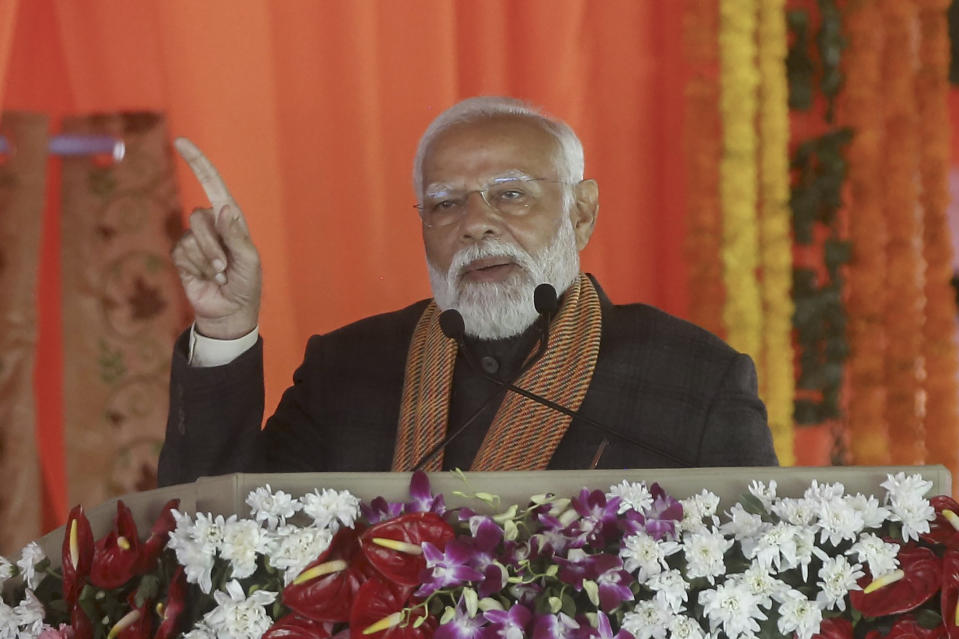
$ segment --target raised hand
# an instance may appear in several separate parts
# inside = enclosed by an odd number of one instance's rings
[[[250,332],[257,326],[262,284],[259,254],[251,239],[244,216],[214,166],[190,140],[179,137],[175,142],[176,149],[188,164],[202,186],[211,204],[211,208],[197,208],[192,212],[188,229],[172,250],[171,256],[178,271],[187,297],[194,310],[197,330],[204,336],[220,339],[234,339]]]

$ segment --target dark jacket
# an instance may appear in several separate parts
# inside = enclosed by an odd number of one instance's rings
[[[308,341],[304,360],[262,433],[259,428],[263,413],[262,341],[227,366],[194,369],[187,364],[186,335],[178,341],[172,365],[170,414],[158,471],[160,485],[192,481],[199,476],[233,472],[378,471],[390,470],[407,354],[412,332],[428,301],[424,300],[398,311],[369,317]],[[574,420],[551,460],[549,469],[586,469],[606,438],[599,468],[648,468],[686,466],[737,466],[777,464],[752,361],[704,330],[644,304],[613,305],[596,285],[602,302],[603,330],[597,366],[580,411],[609,430],[625,434],[634,444]],[[665,450],[672,458],[656,453]]]

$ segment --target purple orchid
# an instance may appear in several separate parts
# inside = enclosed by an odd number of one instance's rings
[[[563,613],[557,615],[549,614],[538,615],[535,620],[532,639],[576,639],[580,626],[574,619]]]
[[[640,531],[644,531],[657,540],[661,540],[667,537],[675,537],[676,524],[684,518],[682,505],[678,501],[666,494],[659,484],[655,483],[649,488],[654,501],[644,515],[633,510],[625,512],[625,518],[620,521],[624,533],[628,536]]]
[[[426,568],[422,583],[416,594],[423,597],[427,596],[440,589],[459,586],[467,582],[478,582],[485,576],[470,565],[473,555],[473,550],[470,545],[461,539],[454,539],[446,544],[445,549],[441,551],[435,546],[427,541],[422,544],[423,554],[426,561]]]
[[[541,557],[548,558],[555,554],[561,554],[571,547],[578,547],[583,545],[583,540],[573,540],[566,533],[567,529],[556,517],[548,514],[541,514],[537,517],[541,527],[540,531],[530,537],[530,557],[534,559]]]
[[[405,512],[409,513],[416,512],[431,512],[441,515],[445,514],[446,510],[444,498],[442,494],[435,496],[431,492],[428,475],[422,471],[415,471],[411,477],[410,490],[411,501],[406,506]]]
[[[488,636],[492,638],[503,639],[524,639],[532,617],[531,611],[525,605],[515,604],[508,611],[500,610],[490,610],[484,613],[485,618],[490,622]]]
[[[684,515],[682,506],[679,501],[668,495],[657,482],[650,487],[650,492],[654,500],[652,506],[647,513],[646,532],[659,541],[667,536],[674,537],[676,524],[682,521]]]
[[[598,591],[601,610],[612,613],[623,601],[632,601],[635,597],[628,585],[633,581],[633,577],[626,571],[622,569],[622,563],[620,557],[615,557],[619,563],[618,567],[611,568],[598,575],[595,579],[598,585]]]
[[[483,574],[483,578],[477,589],[479,597],[484,597],[501,590],[505,585],[508,575],[504,566],[497,561],[494,552],[499,548],[504,536],[503,529],[490,518],[477,516],[470,519],[469,523],[472,537],[466,539],[473,549],[470,566]]]
[[[584,636],[599,639],[634,639],[633,635],[624,629],[620,629],[617,633],[613,634],[611,625],[608,618],[603,612],[599,612],[597,616],[597,629],[584,624],[585,631]]]
[[[462,596],[457,604],[453,618],[437,627],[434,633],[434,639],[494,639],[484,616],[478,615],[471,617],[468,613]]]
[[[584,488],[578,497],[572,500],[572,506],[580,516],[578,520],[572,523],[569,528],[571,535],[581,538],[587,543],[599,548],[603,547],[610,541],[615,541],[622,535],[618,525],[617,511],[621,498],[617,496],[607,500],[605,493],[600,490],[590,491]]]
[[[362,517],[371,525],[384,521],[395,518],[402,514],[405,506],[403,503],[392,502],[388,502],[382,497],[375,497],[368,506],[364,501],[360,505]]]

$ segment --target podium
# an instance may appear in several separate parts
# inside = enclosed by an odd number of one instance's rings
[[[657,483],[671,496],[680,499],[708,490],[721,497],[719,512],[729,508],[746,492],[752,481],[775,482],[780,497],[800,497],[812,482],[843,484],[847,494],[882,494],[880,484],[892,473],[918,474],[933,484],[927,496],[952,494],[951,474],[944,466],[828,467],[753,467],[514,472],[463,472],[466,483],[451,472],[430,473],[430,484],[434,494],[443,494],[449,507],[468,505],[475,510],[483,510],[483,503],[454,495],[453,491],[470,492],[481,491],[498,495],[504,507],[514,503],[523,504],[533,495],[550,492],[562,497],[576,496],[582,488],[605,490],[622,481]],[[348,490],[365,501],[381,496],[390,501],[405,501],[408,497],[410,473],[326,473],[236,474],[201,478],[194,482],[125,495],[85,510],[95,539],[110,531],[116,511],[116,500],[121,499],[131,509],[141,534],[145,534],[165,503],[174,498],[180,498],[180,510],[191,513],[201,512],[215,514],[249,516],[249,508],[244,502],[250,491],[266,484],[297,497],[317,489]],[[37,541],[55,567],[59,566],[64,530],[62,526]]]

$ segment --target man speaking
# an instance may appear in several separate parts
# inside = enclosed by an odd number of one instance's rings
[[[177,342],[172,369],[170,414],[158,471],[160,484],[188,482],[199,476],[238,472],[434,470],[450,468],[501,470],[767,465],[777,464],[751,360],[705,331],[646,305],[612,305],[594,278],[580,272],[579,255],[593,232],[599,206],[597,182],[585,179],[582,143],[568,126],[513,98],[479,97],[456,104],[433,120],[418,144],[413,177],[433,298],[394,312],[370,317],[308,341],[303,362],[263,430],[262,342],[257,331],[261,283],[259,258],[242,214],[210,162],[186,139],[176,145],[206,190],[213,208],[196,210],[172,255],[195,315],[195,326]]]

